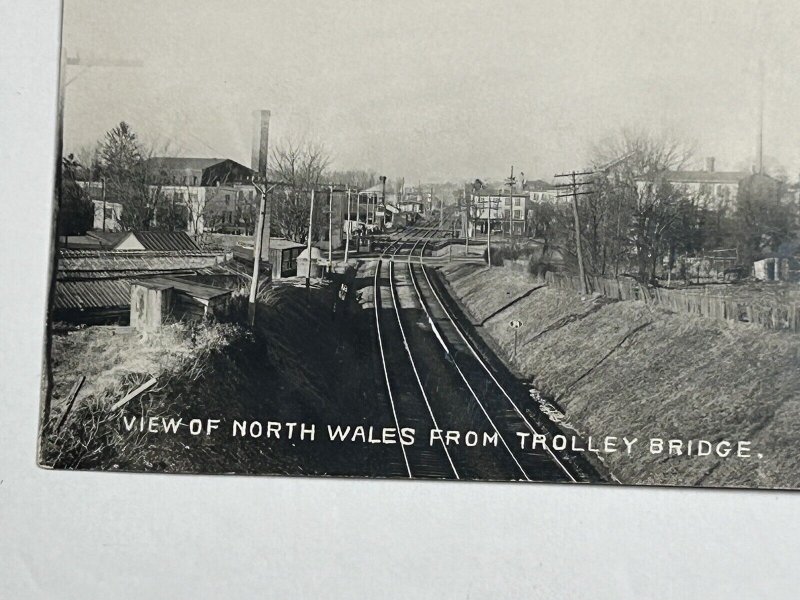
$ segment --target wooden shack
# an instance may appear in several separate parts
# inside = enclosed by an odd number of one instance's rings
[[[262,265],[269,265],[271,277],[276,279],[298,275],[297,264],[298,256],[305,247],[304,245],[284,238],[271,238],[269,250],[262,249]],[[233,249],[234,258],[252,267],[254,250],[252,245],[235,245]]]
[[[168,318],[171,314],[173,298],[173,287],[169,283],[147,280],[143,280],[132,284],[130,288],[130,327],[143,331],[150,331],[158,329]]]
[[[270,241],[269,256],[269,260],[272,266],[272,277],[275,279],[293,276],[298,275],[297,262],[298,257],[305,247],[304,245],[293,241],[281,238],[272,238]]]
[[[157,277],[138,281],[131,285],[131,302],[130,323],[132,327],[142,330],[156,330],[169,319],[204,319],[213,316],[219,316],[227,312],[232,294],[231,290],[224,289],[198,283],[178,277]]]

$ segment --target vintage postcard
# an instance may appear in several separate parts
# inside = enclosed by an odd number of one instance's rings
[[[38,464],[52,469],[759,488],[800,488],[800,164],[797,8],[793,3],[462,2],[140,1],[64,0],[50,280]]]

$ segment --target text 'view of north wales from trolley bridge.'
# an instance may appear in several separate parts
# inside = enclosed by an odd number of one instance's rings
[[[41,464],[66,469],[757,487],[800,486],[797,452],[800,312],[800,156],[796,41],[785,12],[759,3],[650,6],[622,3],[408,3],[375,6],[346,2],[300,8],[289,2],[245,2],[229,7],[206,1],[113,5],[91,0],[66,1],[60,75],[54,236],[40,453]]]

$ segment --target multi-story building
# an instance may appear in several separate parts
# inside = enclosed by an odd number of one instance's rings
[[[253,170],[230,159],[212,158],[152,157],[146,163],[151,191],[158,191],[165,201],[185,208],[187,220],[187,231],[192,234],[199,234],[208,230],[229,233],[251,233],[255,225],[257,195],[252,182]]]
[[[696,199],[701,205],[711,210],[720,210],[726,208],[734,209],[740,182],[752,174],[745,171],[715,171],[715,160],[712,156],[705,159],[705,170],[677,170],[664,172],[664,179],[668,182]],[[646,185],[646,180],[640,180],[638,185]]]
[[[558,189],[554,185],[543,180],[534,180],[530,181],[523,181],[522,187],[524,191],[528,192],[531,203],[543,203],[545,202],[554,203],[560,200],[557,193]]]
[[[526,232],[527,212],[529,210],[530,196],[527,191],[517,191],[510,188],[482,188],[471,191],[469,210],[470,234],[479,233],[487,233],[490,226],[492,232],[501,232],[513,235],[522,235]]]

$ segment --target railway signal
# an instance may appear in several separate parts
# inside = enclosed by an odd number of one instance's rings
[[[514,350],[513,357],[516,358],[517,352],[518,329],[522,327],[523,323],[521,320],[515,319],[510,321],[509,325],[512,330],[513,328],[514,334]]]

